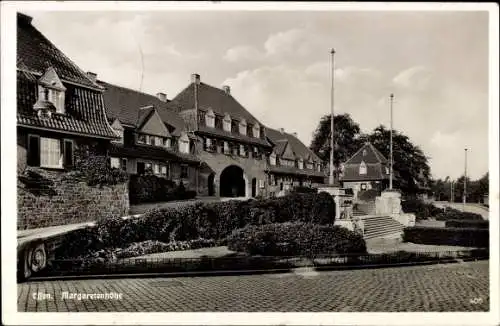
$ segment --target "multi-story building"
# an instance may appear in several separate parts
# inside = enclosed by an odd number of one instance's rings
[[[93,81],[34,27],[31,23],[33,18],[18,13],[17,36],[17,134],[18,170],[22,170],[27,166],[32,166],[62,171],[72,168],[75,162],[75,154],[93,150],[105,156],[110,141],[117,138],[106,118],[103,105],[102,88]]]
[[[197,189],[198,175],[201,163],[195,154],[195,147],[196,137],[187,131],[184,122],[175,111],[164,93],[159,93],[155,96],[101,81],[96,81],[104,90],[104,100],[107,117],[112,127],[116,131],[120,138],[113,142],[110,151],[111,165],[122,169],[131,174],[141,174],[150,173],[173,180],[177,183],[181,182],[190,188]],[[95,78],[96,74],[89,74]]]
[[[344,163],[343,163],[341,168],[342,172],[340,179],[344,188],[352,188],[356,198],[359,191],[374,189],[381,191],[387,188],[389,176],[389,164],[387,159],[369,142],[367,142],[349,159]]]
[[[196,155],[210,168],[201,174],[199,186],[204,188],[208,195],[248,197],[269,196],[287,188],[294,183],[315,182],[321,183],[324,179],[320,160],[294,136],[267,128],[250,113],[232,96],[229,86],[224,86],[220,89],[201,82],[199,74],[193,74],[189,85],[171,100],[170,104],[184,121],[188,131],[196,135],[199,150]]]
[[[269,156],[268,161],[268,166],[266,170],[268,176],[269,190],[271,194],[277,194],[289,190],[295,186],[311,186],[324,183],[325,177],[322,167],[321,159],[298,139],[296,133],[291,134],[285,132],[282,128],[279,130],[268,128],[266,130],[268,138],[273,145],[273,150]]]

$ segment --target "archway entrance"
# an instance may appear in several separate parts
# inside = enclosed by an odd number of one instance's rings
[[[225,168],[222,172],[220,178],[220,197],[245,197],[245,181],[243,175],[243,171],[239,166],[232,165]]]
[[[252,181],[252,197],[256,197],[257,193],[257,182],[256,178],[253,178]]]
[[[211,173],[208,178],[208,195],[210,196],[214,196],[215,194],[215,189],[214,185],[215,173]]]

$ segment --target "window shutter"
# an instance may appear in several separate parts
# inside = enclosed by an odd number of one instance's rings
[[[70,140],[64,140],[64,167],[72,167],[73,165],[73,142]]]
[[[27,164],[30,166],[40,166],[40,138],[36,136],[29,136],[28,143],[28,151]]]

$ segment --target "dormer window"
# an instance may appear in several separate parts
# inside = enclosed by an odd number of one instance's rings
[[[366,175],[367,173],[367,167],[364,161],[362,161],[359,168],[359,174],[362,175]]]
[[[179,143],[178,141],[179,147],[179,151],[182,153],[190,153],[190,143],[189,139],[186,134],[183,134],[179,139]]]
[[[65,93],[66,89],[62,83],[54,69],[51,67],[46,70],[44,75],[38,80],[38,100],[35,106],[38,108],[44,108],[44,104],[50,103],[54,106],[56,114],[57,113],[65,114]]]
[[[209,127],[214,128],[215,126],[215,112],[214,114],[213,110],[209,110],[205,115],[205,123],[207,127]]]
[[[256,124],[253,127],[253,137],[258,138],[260,138],[260,127],[258,123],[254,123]]]
[[[247,133],[247,124],[245,119],[242,119],[239,124],[239,133],[243,135],[246,135]]]
[[[363,157],[367,155],[367,153],[366,149],[363,149],[362,153]]]
[[[223,130],[229,132],[231,132],[231,122],[232,122],[231,118],[229,114],[227,114],[224,116],[223,123]]]
[[[300,159],[298,161],[298,167],[299,169],[303,169],[303,161],[304,160]]]

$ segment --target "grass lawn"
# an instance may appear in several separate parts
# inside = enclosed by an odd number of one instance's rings
[[[191,250],[174,251],[159,253],[150,254],[136,257],[132,258],[159,259],[187,258],[199,258],[203,256],[214,258],[227,256],[236,254],[236,252],[230,250],[225,246],[221,246],[217,247],[203,248]]]

